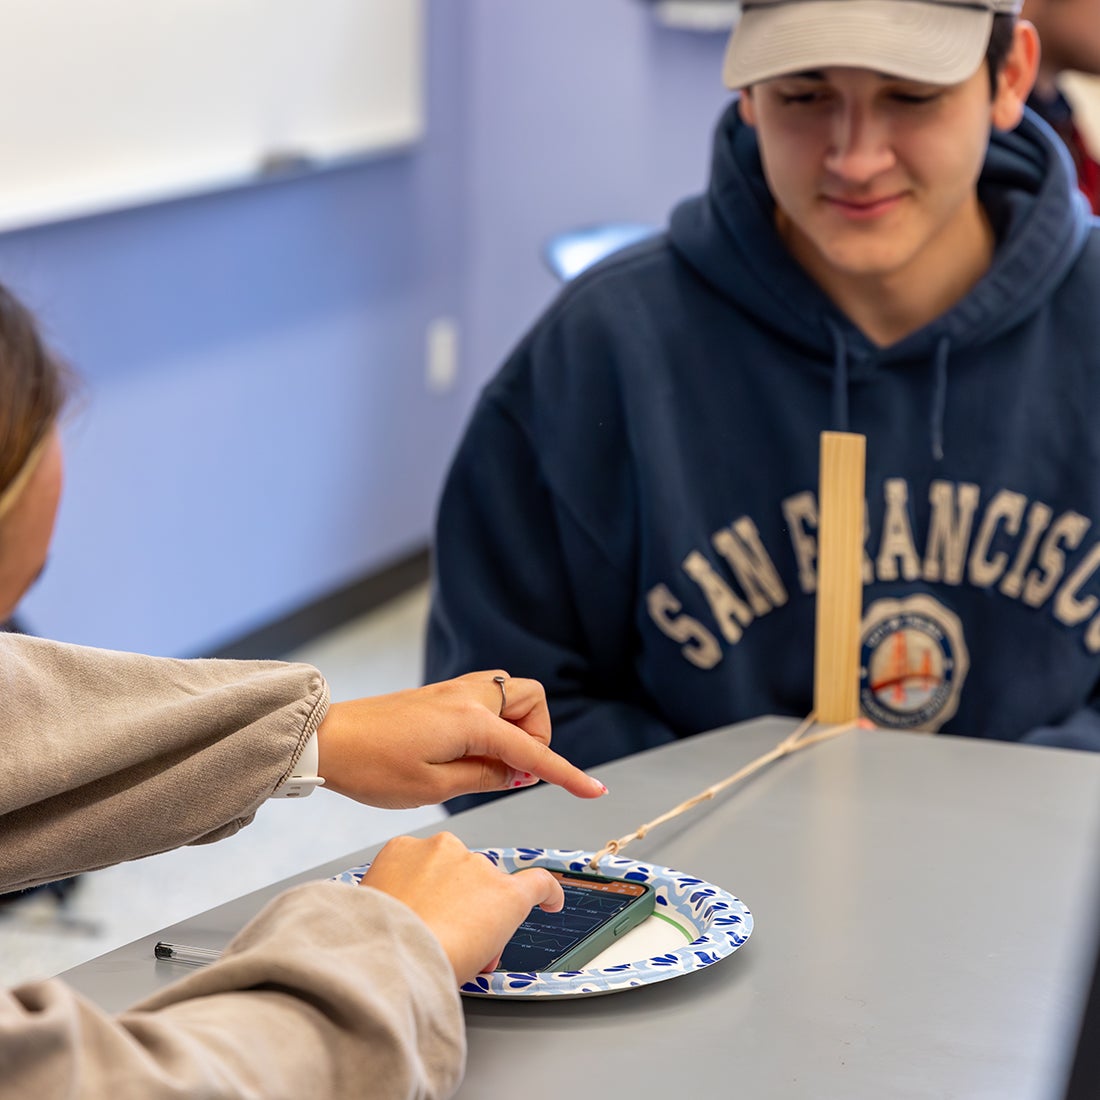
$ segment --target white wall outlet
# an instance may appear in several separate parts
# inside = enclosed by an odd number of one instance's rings
[[[429,392],[440,394],[450,391],[457,381],[459,362],[459,334],[457,322],[451,317],[438,317],[429,322],[426,332],[426,384]]]

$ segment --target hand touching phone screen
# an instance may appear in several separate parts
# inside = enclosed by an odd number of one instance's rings
[[[565,905],[561,911],[552,913],[533,909],[506,946],[495,969],[513,972],[568,971],[581,968],[622,935],[642,922],[653,912],[655,901],[654,888],[644,883],[607,878],[592,874],[555,871],[552,872],[564,889]]]

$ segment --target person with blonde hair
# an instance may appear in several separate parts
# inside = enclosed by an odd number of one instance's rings
[[[71,383],[66,368],[44,348],[29,312],[8,292],[0,287],[0,624],[10,619],[18,601],[40,572],[48,549],[61,490],[61,458],[57,422]],[[34,489],[26,491],[33,480]]]
[[[429,804],[463,792],[555,781],[579,797],[598,797],[607,789],[553,753],[544,694],[539,684],[494,669],[391,695],[333,704],[323,675],[310,666],[269,661],[179,660],[87,648],[9,633],[0,638],[0,890],[15,890],[183,845],[219,840],[246,826],[270,796],[307,796],[318,784],[377,807]],[[446,833],[428,839],[398,838],[385,845],[357,887],[328,881],[298,886],[275,899],[230,943],[221,960],[115,1017],[106,1014],[54,979],[0,992],[0,1097],[105,1096],[151,1100],[161,1096],[434,1097],[449,1096],[461,1079],[466,1048],[457,985],[493,963],[531,907],[561,908],[562,889],[545,869],[508,875]],[[62,452],[57,422],[66,394],[65,371],[46,349],[26,308],[0,286],[0,613],[10,614],[43,566],[62,488]]]

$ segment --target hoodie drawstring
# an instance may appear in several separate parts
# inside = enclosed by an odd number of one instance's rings
[[[942,461],[944,454],[943,440],[944,432],[944,421],[947,393],[947,365],[950,348],[950,339],[945,336],[938,341],[934,362],[934,380],[930,414],[930,427],[932,442],[932,454],[935,461]]]
[[[849,411],[847,345],[843,331],[836,325],[826,318],[826,324],[834,345],[834,363],[832,401],[832,425],[835,431],[849,431]]]
[[[944,458],[944,422],[947,394],[947,368],[951,345],[949,337],[943,336],[937,344],[933,364],[933,389],[929,414],[932,456],[937,463]],[[834,365],[832,389],[832,429],[838,431],[848,431],[850,422],[849,409],[849,378],[847,342],[842,329],[827,318],[824,322],[834,345]]]

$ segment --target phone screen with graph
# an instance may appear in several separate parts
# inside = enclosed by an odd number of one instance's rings
[[[497,970],[515,972],[562,971],[580,969],[613,942],[646,919],[653,912],[655,900],[654,889],[647,883],[607,878],[599,875],[552,871],[563,887],[566,903],[560,912],[550,913],[534,908],[503,950]]]

